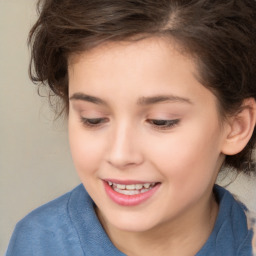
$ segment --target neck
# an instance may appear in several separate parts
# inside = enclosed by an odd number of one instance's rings
[[[139,256],[164,255],[179,255],[188,256],[195,255],[201,248],[207,240],[211,233],[218,213],[218,205],[212,193],[208,198],[208,201],[199,203],[192,209],[186,211],[177,218],[167,223],[163,223],[160,225],[144,232],[130,232],[117,229],[112,225],[106,221],[102,215],[98,213],[99,218],[106,232],[115,246],[121,251],[127,255]]]

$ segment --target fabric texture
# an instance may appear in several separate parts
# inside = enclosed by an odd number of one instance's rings
[[[38,208],[32,212],[19,222],[16,226],[5,256],[98,256],[120,256],[125,255],[114,246],[108,237],[101,225],[94,210],[94,203],[82,185],[78,185],[74,190]],[[218,216],[213,231],[205,244],[195,256],[252,256],[252,231],[247,229],[247,222],[245,214],[245,207],[236,201],[230,193],[222,187],[215,185],[214,190],[215,194],[220,206]]]

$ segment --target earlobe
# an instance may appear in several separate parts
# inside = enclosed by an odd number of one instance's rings
[[[234,155],[242,151],[249,141],[253,133],[255,127],[256,121],[256,103],[254,98],[249,98],[244,100],[241,110],[236,114],[229,119],[229,128],[227,133],[225,139],[222,149],[222,153],[226,155]]]

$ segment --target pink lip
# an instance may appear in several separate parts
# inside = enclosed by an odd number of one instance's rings
[[[153,188],[146,192],[134,195],[126,195],[119,193],[112,189],[106,181],[103,181],[104,187],[107,194],[114,202],[122,206],[135,206],[140,204],[144,202],[152,196],[153,196],[160,186],[160,183],[156,184]],[[121,183],[116,182],[116,183],[121,184],[140,184],[143,182],[135,182],[131,183],[131,181],[126,181],[126,183],[123,182]]]

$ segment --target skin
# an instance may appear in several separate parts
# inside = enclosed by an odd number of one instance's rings
[[[212,191],[218,172],[225,158],[222,150],[230,127],[225,123],[221,124],[215,96],[196,79],[197,73],[196,66],[191,58],[182,54],[173,42],[155,38],[148,38],[135,43],[121,42],[108,43],[71,57],[69,61],[69,91],[70,97],[69,132],[71,151],[76,169],[83,184],[97,206],[97,214],[105,230],[116,247],[128,255],[193,255],[200,250],[212,231],[219,210]],[[162,183],[152,197],[137,206],[121,206],[112,201],[104,191],[103,179],[133,180]],[[88,126],[88,119],[100,118],[100,123]],[[180,120],[174,122],[154,123],[151,120]],[[144,100],[157,96],[159,100]],[[158,96],[169,96],[168,100]]]

